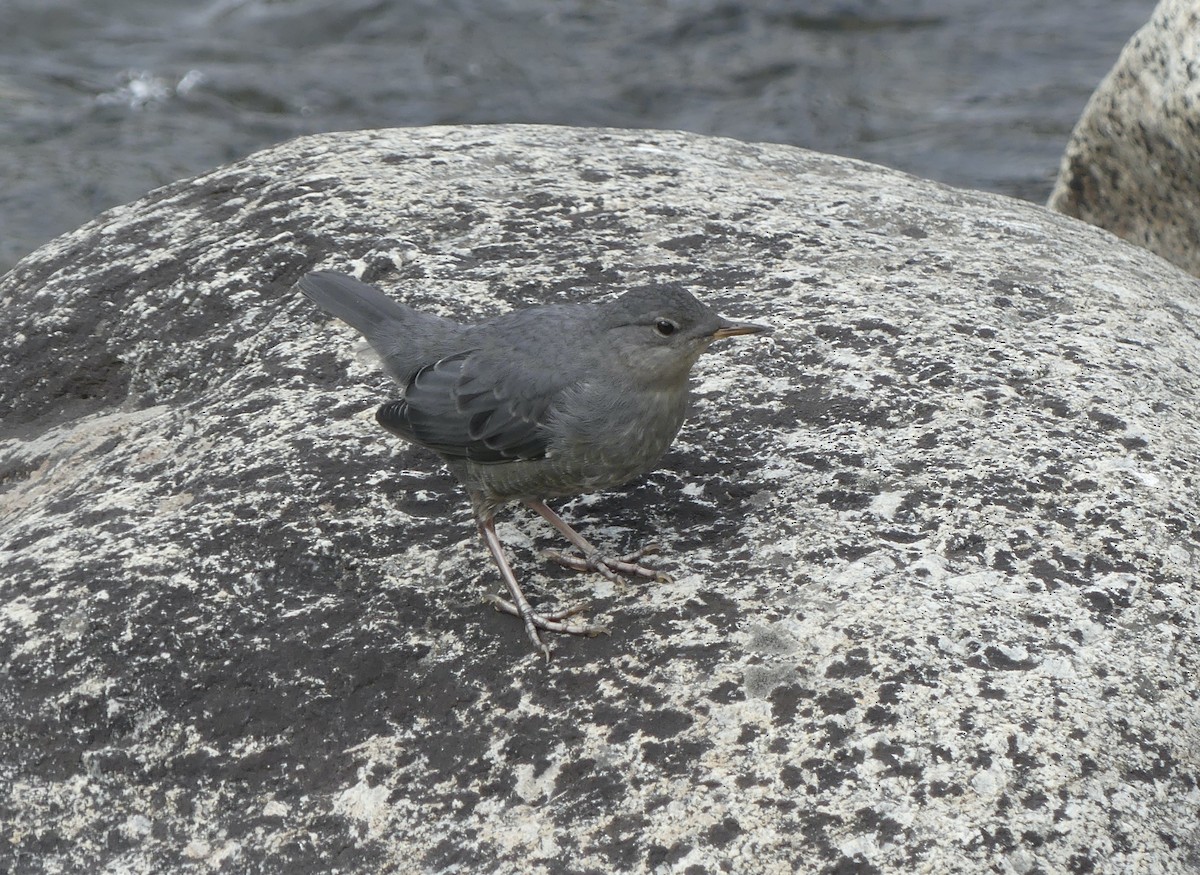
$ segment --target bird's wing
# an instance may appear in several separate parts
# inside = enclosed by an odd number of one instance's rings
[[[544,423],[548,410],[563,382],[561,375],[532,372],[515,366],[511,358],[498,362],[497,357],[474,350],[453,354],[419,370],[409,383],[402,399],[383,404],[375,414],[381,425],[404,438],[448,456],[487,464],[545,458],[549,442]]]

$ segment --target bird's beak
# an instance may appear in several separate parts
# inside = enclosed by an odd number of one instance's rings
[[[748,323],[735,323],[725,321],[711,336],[714,340],[737,336],[765,333],[770,334],[773,330],[770,326]]]

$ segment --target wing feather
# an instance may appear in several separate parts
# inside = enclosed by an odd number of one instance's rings
[[[545,458],[549,437],[543,424],[557,387],[551,382],[524,379],[511,361],[499,362],[475,349],[445,357],[419,370],[409,383],[402,399],[386,403],[377,410],[377,420],[390,431],[451,458],[460,458],[486,464]]]

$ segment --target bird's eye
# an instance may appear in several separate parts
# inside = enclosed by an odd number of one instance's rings
[[[663,337],[667,337],[675,333],[677,329],[677,325],[671,321],[666,319],[661,319],[656,322],[654,327],[657,334]]]

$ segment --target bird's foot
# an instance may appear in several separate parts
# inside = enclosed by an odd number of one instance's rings
[[[596,550],[583,556],[554,550],[546,550],[541,553],[543,557],[577,571],[596,571],[612,582],[622,582],[622,575],[627,575],[655,580],[664,583],[673,583],[673,578],[664,572],[642,565],[639,561],[642,557],[659,552],[660,547],[656,544],[648,544],[638,550],[615,558],[611,558]]]
[[[592,637],[611,632],[607,626],[573,621],[571,618],[587,610],[587,603],[578,603],[554,612],[546,613],[535,612],[526,604],[527,614],[521,607],[497,595],[487,594],[484,598],[498,610],[519,618],[525,621],[528,636],[536,648],[549,658],[551,650],[540,637],[537,630]]]

